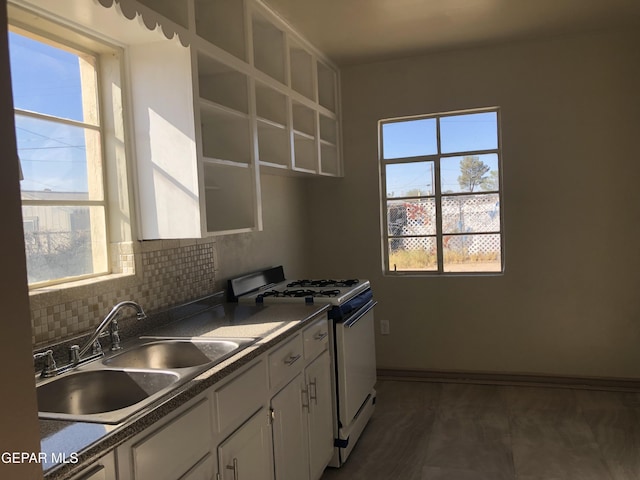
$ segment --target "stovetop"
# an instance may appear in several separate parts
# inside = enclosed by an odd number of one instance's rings
[[[323,290],[316,290],[307,288],[293,289],[288,289],[282,290],[277,290],[273,289],[264,291],[261,293],[262,297],[301,297],[335,297],[341,294],[341,290],[337,289]]]
[[[273,285],[267,285],[255,291],[239,296],[238,301],[242,303],[291,303],[300,302],[324,304],[340,305],[370,288],[370,282],[366,280],[355,279],[333,280],[303,280],[284,281]]]
[[[356,285],[361,281],[357,279],[352,279],[336,280],[328,279],[312,280],[304,279],[302,280],[296,280],[288,283],[287,287],[351,287]]]

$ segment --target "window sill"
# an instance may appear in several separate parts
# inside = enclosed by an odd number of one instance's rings
[[[505,271],[475,271],[443,272],[431,271],[427,272],[415,271],[405,271],[403,272],[383,272],[383,277],[396,278],[430,278],[453,277],[488,277],[503,276]]]
[[[80,280],[35,288],[29,291],[30,300],[32,303],[32,308],[34,308],[33,303],[40,300],[44,301],[51,296],[56,296],[57,300],[56,303],[62,303],[58,299],[65,299],[65,297],[88,297],[93,296],[110,289],[114,288],[117,283],[117,288],[122,288],[134,283],[136,276],[134,273],[119,273],[115,274],[107,274]]]

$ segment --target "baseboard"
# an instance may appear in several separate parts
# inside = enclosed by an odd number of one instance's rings
[[[635,392],[640,390],[640,379],[589,377],[574,377],[550,375],[540,375],[484,372],[449,371],[387,369],[377,369],[378,379],[438,382],[447,383],[464,383],[494,385],[527,386],[533,386],[601,390],[630,391]]]

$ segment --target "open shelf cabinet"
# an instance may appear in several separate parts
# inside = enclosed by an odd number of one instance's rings
[[[254,169],[249,165],[244,168],[213,162],[205,161],[203,166],[205,190],[204,200],[206,213],[206,230],[210,232],[228,233],[253,229],[257,222],[255,205],[256,201],[256,177]]]
[[[156,12],[148,18],[166,19],[180,36],[179,41],[167,40],[133,48],[135,79],[136,130],[151,131],[154,138],[137,138],[139,162],[138,171],[150,180],[142,180],[141,210],[143,238],[189,238],[261,230],[260,173],[338,176],[342,175],[339,90],[339,72],[329,61],[261,0],[138,0],[141,8]]]
[[[293,90],[310,99],[315,101],[316,97],[316,83],[314,80],[314,69],[313,71],[314,60],[313,56],[307,50],[292,39],[290,39],[289,44],[290,74],[290,85]]]
[[[197,60],[197,73],[199,88],[199,94],[200,98],[220,105],[245,114],[249,114],[249,92],[248,79],[247,75],[232,68],[204,53],[198,51]]]
[[[322,175],[339,176],[341,173],[341,166],[339,160],[339,147],[338,124],[337,120],[319,113],[320,154],[320,172]]]
[[[247,57],[245,14],[245,1],[241,0],[194,0],[195,20],[195,27],[197,36],[231,54],[241,60],[246,61]],[[173,3],[187,3],[183,0],[164,0]],[[147,0],[152,3],[157,0]]]
[[[318,101],[321,106],[326,108],[332,112],[336,112],[337,98],[336,100],[337,82],[336,72],[324,63],[318,60],[317,65],[318,97]]]
[[[259,12],[254,11],[252,15],[253,60],[255,68],[277,81],[284,84],[286,76],[285,53],[285,34]]]

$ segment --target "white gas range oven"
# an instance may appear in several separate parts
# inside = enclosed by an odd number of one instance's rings
[[[375,389],[376,371],[373,309],[375,304],[369,280],[355,279],[329,280],[285,280],[283,266],[279,266],[233,279],[229,281],[229,300],[250,304],[312,303],[332,306],[328,314],[332,325],[330,342],[334,366],[332,374],[334,387],[334,456],[330,466],[339,467],[345,462],[374,411],[376,395]]]

